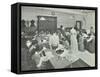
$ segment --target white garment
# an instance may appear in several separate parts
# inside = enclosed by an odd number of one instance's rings
[[[76,53],[78,51],[78,47],[77,38],[77,33],[75,29],[73,27],[71,30],[71,51],[72,53]]]
[[[45,62],[49,60],[54,57],[54,56],[51,51],[45,49],[45,47],[42,49],[47,51],[45,52],[46,56],[44,56],[40,57],[40,60],[37,66],[38,67],[40,67],[42,64],[42,62]]]
[[[54,57],[54,54],[53,56],[52,52],[49,51],[45,53],[48,60]]]
[[[94,35],[91,35],[89,39],[86,41],[89,42],[95,38]]]
[[[26,46],[29,47],[31,47],[29,46],[33,43],[29,40],[27,41],[26,42]]]
[[[88,35],[84,33],[82,33],[82,34],[84,38],[88,37]]]
[[[62,57],[66,57],[68,54],[69,50],[65,49],[64,48],[64,52],[59,56]]]
[[[49,44],[55,46],[57,46],[59,43],[59,36],[54,33],[54,34],[49,37]]]
[[[60,44],[59,44],[57,49],[56,50],[56,51],[62,49],[64,49],[64,46]]]

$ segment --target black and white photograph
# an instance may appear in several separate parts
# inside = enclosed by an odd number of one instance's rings
[[[21,71],[38,70],[58,69],[76,68],[89,67],[95,67],[96,65],[95,61],[96,59],[95,42],[95,22],[95,10],[81,9],[63,8],[47,7],[26,6],[22,6],[21,9]]]

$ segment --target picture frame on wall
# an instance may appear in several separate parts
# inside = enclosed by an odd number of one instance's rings
[[[82,25],[81,21],[76,21],[76,27],[78,30],[82,29]]]
[[[36,73],[53,72],[69,71],[78,70],[88,70],[97,69],[98,67],[98,63],[97,58],[98,60],[97,43],[98,39],[97,38],[97,12],[98,11],[97,7],[76,6],[60,5],[44,4],[28,3],[15,3],[11,5],[11,72],[18,74]]]

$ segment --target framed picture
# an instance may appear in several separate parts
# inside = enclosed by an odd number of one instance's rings
[[[98,66],[97,59],[98,54],[97,53],[97,7],[91,7],[73,6],[61,5],[43,4],[23,3],[16,3],[11,5],[11,72],[17,73],[18,74],[33,73],[50,72],[65,71],[80,70],[84,70],[97,69]]]
[[[77,30],[83,29],[82,28],[82,26],[81,21],[76,21],[76,26]]]

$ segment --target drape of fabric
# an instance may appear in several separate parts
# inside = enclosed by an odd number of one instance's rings
[[[71,53],[77,53],[78,49],[77,37],[77,33],[75,29],[73,27],[71,30]]]
[[[84,51],[84,38],[81,34],[79,38],[78,47],[79,51]]]

